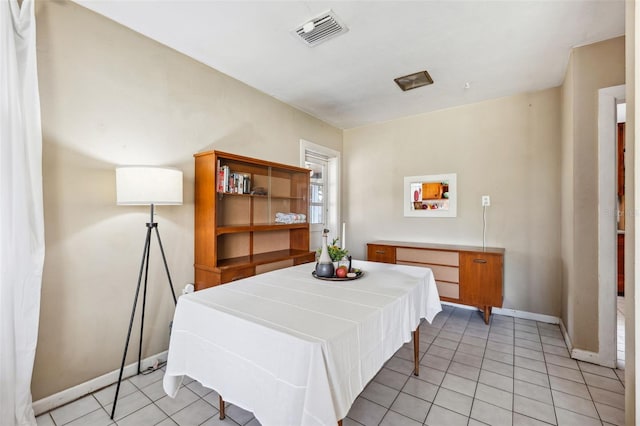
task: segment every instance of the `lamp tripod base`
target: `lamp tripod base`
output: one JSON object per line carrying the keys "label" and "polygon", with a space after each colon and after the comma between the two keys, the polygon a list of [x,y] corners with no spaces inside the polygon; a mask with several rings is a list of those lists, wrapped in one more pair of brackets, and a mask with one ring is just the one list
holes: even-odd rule
{"label": "lamp tripod base", "polygon": [[151,206],[151,217],[150,222],[146,223],[147,229],[142,259],[140,267],[138,280],[126,339],[114,400],[110,418],[114,419],[115,412],[125,364],[134,320],[142,282],[143,272],[144,274],[144,281],[141,318],[140,333],[139,349],[138,353],[137,374],[141,374],[141,362],[144,322],[146,303],[149,262],[149,260],[152,230],[155,230],[155,234],[158,242],[174,303],[177,306],[177,300],[167,263],[158,228],[158,224],[153,221],[154,209],[153,203]]}

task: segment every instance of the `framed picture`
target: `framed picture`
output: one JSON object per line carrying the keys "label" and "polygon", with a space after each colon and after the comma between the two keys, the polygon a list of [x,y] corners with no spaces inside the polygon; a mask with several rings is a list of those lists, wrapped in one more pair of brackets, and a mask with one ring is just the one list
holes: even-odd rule
{"label": "framed picture", "polygon": [[456,217],[457,213],[457,196],[456,173],[448,174],[413,176],[404,177],[404,193],[403,197],[405,217]]}

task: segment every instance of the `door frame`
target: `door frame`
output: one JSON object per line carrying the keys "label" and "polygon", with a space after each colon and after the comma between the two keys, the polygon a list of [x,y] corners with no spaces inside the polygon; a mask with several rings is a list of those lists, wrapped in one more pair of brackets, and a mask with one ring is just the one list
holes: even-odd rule
{"label": "door frame", "polygon": [[617,147],[616,143],[617,125],[617,104],[625,100],[625,85],[619,85],[598,90],[598,281],[599,285],[598,300],[598,337],[599,345],[598,364],[616,369],[617,355],[617,202],[616,180],[617,174]]}
{"label": "door frame", "polygon": [[[328,156],[328,172],[326,185],[329,197],[327,201],[328,212],[326,216],[326,227],[330,230],[332,237],[341,237],[340,233],[341,213],[340,205],[341,197],[341,152],[332,149],[300,138],[300,166],[304,167],[306,159],[306,151],[311,151]],[[313,244],[310,237],[310,248],[313,251],[319,247],[311,247],[312,243]]]}

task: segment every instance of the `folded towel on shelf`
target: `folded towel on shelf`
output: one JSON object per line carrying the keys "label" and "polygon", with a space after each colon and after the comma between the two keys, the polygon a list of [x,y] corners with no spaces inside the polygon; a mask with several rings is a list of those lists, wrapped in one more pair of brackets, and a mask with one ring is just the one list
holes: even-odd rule
{"label": "folded towel on shelf", "polygon": [[288,213],[276,212],[275,222],[278,223],[287,224],[302,223],[306,223],[306,215],[297,213]]}

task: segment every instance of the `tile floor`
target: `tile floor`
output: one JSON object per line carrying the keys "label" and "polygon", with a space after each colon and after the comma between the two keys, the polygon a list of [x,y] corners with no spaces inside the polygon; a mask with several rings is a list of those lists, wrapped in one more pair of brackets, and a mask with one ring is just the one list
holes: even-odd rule
{"label": "tile floor", "polygon": [[620,370],[625,368],[625,327],[624,304],[625,300],[623,296],[617,296],[617,366]]}
{"label": "tile floor", "polygon": [[[344,422],[344,426],[373,425],[428,426],[485,425],[624,425],[624,372],[570,359],[559,326],[497,315],[492,316],[490,326],[485,325],[478,312],[446,306],[430,326],[425,323],[420,327],[421,341],[421,368],[419,377],[412,376],[413,360],[412,344],[408,343],[393,356],[357,398]],[[227,420],[218,420],[218,395],[193,380],[187,382],[174,400],[166,396],[162,388],[162,369],[152,373],[133,377],[123,382],[114,423],[109,417],[115,386],[106,388],[38,417],[38,426],[82,425],[87,426],[118,425],[200,425],[259,426],[259,422],[248,412],[232,405],[227,408]]]}

